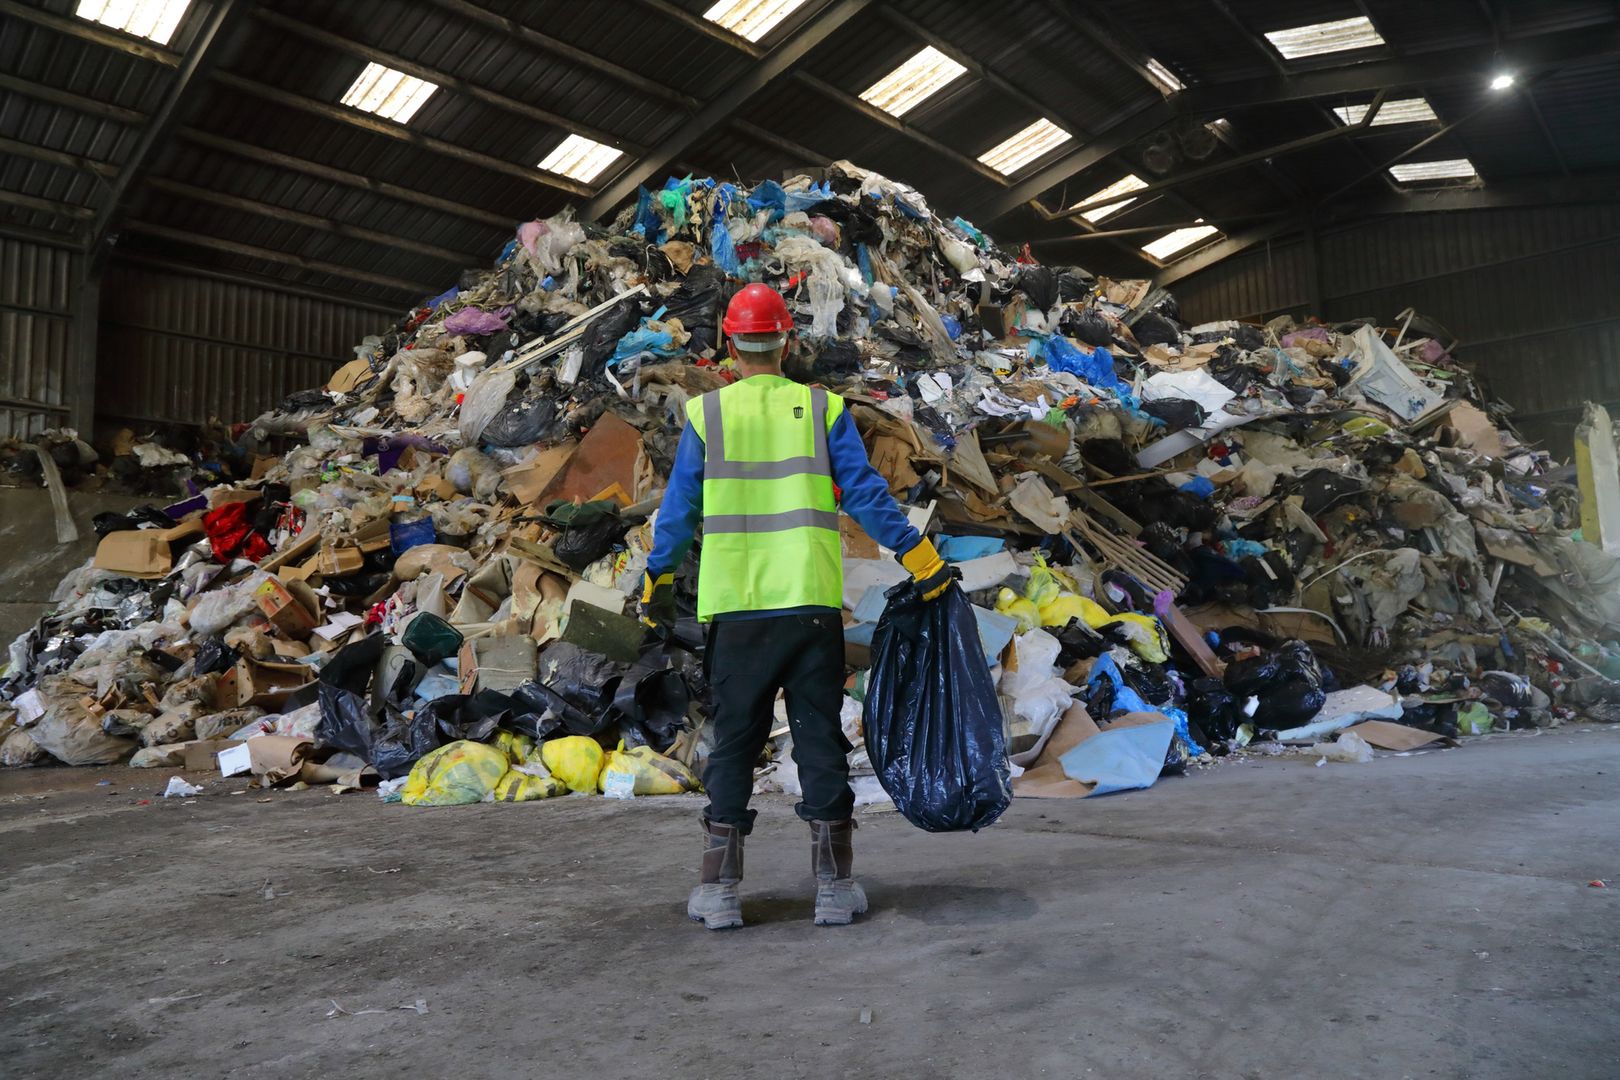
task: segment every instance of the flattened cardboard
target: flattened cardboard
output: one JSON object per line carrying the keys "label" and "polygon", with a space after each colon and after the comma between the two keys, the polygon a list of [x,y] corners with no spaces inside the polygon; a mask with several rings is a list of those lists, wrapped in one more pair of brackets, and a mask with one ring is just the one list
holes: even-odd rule
{"label": "flattened cardboard", "polygon": [[556,499],[585,500],[617,483],[634,497],[637,491],[638,464],[644,453],[639,431],[611,412],[605,412],[586,434],[567,463],[545,487],[534,503],[542,506]]}
{"label": "flattened cardboard", "polygon": [[226,739],[199,739],[184,743],[184,769],[188,772],[212,772],[217,766],[216,756],[219,752],[239,744],[239,741]]}
{"label": "flattened cardboard", "polygon": [[848,515],[840,514],[839,521],[842,557],[860,559],[877,559],[881,557],[879,545]]}
{"label": "flattened cardboard", "polygon": [[1437,744],[1449,745],[1455,742],[1437,734],[1398,723],[1379,720],[1367,720],[1345,729],[1341,734],[1354,733],[1376,748],[1400,752]]}
{"label": "flattened cardboard", "polygon": [[94,568],[138,578],[155,578],[165,576],[173,566],[172,545],[174,541],[202,535],[204,531],[199,517],[166,529],[125,530],[110,533],[99,542],[94,561]]}
{"label": "flattened cardboard", "polygon": [[1023,774],[1013,780],[1014,796],[1038,798],[1083,798],[1091,794],[1094,784],[1073,780],[1064,773],[1060,760],[1062,755],[1101,731],[1089,715],[1083,704],[1076,702],[1061,716],[1044,743],[1033,750],[1034,756]]}
{"label": "flattened cardboard", "polygon": [[503,487],[520,505],[537,508],[540,495],[563,468],[567,466],[579,448],[579,443],[568,442],[546,448],[538,453],[530,462],[502,471]]}
{"label": "flattened cardboard", "polygon": [[334,393],[350,393],[368,379],[372,374],[370,364],[367,360],[357,358],[339,368],[333,375],[326,386],[326,391]]}

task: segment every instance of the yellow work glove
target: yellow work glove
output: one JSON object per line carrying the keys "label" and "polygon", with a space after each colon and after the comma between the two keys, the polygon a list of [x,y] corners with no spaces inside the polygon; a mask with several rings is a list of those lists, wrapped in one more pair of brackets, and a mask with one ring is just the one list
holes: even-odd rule
{"label": "yellow work glove", "polygon": [[942,595],[953,580],[951,569],[940,556],[930,540],[923,538],[920,543],[899,557],[899,561],[917,583],[923,600],[931,601]]}
{"label": "yellow work glove", "polygon": [[655,577],[650,571],[644,571],[643,586],[638,605],[638,612],[641,624],[648,629],[667,633],[673,630],[676,619],[673,572],[665,572]]}

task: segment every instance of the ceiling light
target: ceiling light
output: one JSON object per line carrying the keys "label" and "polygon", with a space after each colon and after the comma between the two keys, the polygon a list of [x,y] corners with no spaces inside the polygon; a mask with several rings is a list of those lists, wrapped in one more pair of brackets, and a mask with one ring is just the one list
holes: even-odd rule
{"label": "ceiling light", "polygon": [[704,18],[716,23],[751,42],[758,42],[795,10],[802,6],[807,0],[720,0],[704,11]]}
{"label": "ceiling light", "polygon": [[1296,59],[1330,53],[1366,48],[1385,44],[1384,40],[1367,17],[1357,17],[1268,32],[1263,35],[1285,59]]}
{"label": "ceiling light", "polygon": [[1044,155],[1057,146],[1071,139],[1071,135],[1043,117],[980,155],[977,160],[1004,175],[1009,175]]}
{"label": "ceiling light", "polygon": [[860,95],[862,99],[891,115],[899,117],[964,73],[967,69],[931,46],[927,46],[871,86]]}
{"label": "ceiling light", "polygon": [[539,169],[588,183],[594,180],[614,161],[623,153],[614,147],[599,143],[577,134],[570,134],[537,165]]}
{"label": "ceiling light", "polygon": [[437,89],[437,85],[375,63],[369,63],[340,99],[342,104],[403,124],[407,122]]}
{"label": "ceiling light", "polygon": [[1504,72],[1497,75],[1493,78],[1489,85],[1491,90],[1498,91],[1503,91],[1513,86],[1516,80],[1513,74]]}
{"label": "ceiling light", "polygon": [[1473,165],[1467,158],[1398,164],[1391,166],[1389,170],[1396,180],[1404,183],[1420,181],[1451,179],[1470,179],[1478,175]]}
{"label": "ceiling light", "polygon": [[[1098,191],[1074,204],[1071,209],[1106,198],[1123,195],[1147,187],[1146,182],[1133,174],[1128,174],[1120,180]],[[1080,212],[1081,216],[1088,221],[1096,223],[1116,213],[1135,201],[1134,196]]]}
{"label": "ceiling light", "polygon": [[169,43],[179,23],[189,7],[190,0],[79,0],[74,13],[79,17],[165,45]]}
{"label": "ceiling light", "polygon": [[1205,239],[1220,232],[1215,226],[1204,224],[1195,225],[1175,230],[1143,246],[1141,250],[1158,260],[1165,261]]}
{"label": "ceiling light", "polygon": [[1185,86],[1167,67],[1157,60],[1151,57],[1146,60],[1145,66],[1148,76],[1165,93],[1180,92]]}
{"label": "ceiling light", "polygon": [[[1409,123],[1438,121],[1438,117],[1424,97],[1384,101],[1372,120],[1371,126],[1384,126]],[[1360,123],[1371,106],[1367,103],[1336,107],[1332,110],[1345,125],[1355,125]]]}

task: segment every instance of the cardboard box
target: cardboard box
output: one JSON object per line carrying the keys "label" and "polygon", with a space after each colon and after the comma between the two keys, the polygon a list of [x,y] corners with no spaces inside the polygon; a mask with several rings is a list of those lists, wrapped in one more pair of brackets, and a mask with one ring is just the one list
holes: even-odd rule
{"label": "cardboard box", "polygon": [[254,706],[267,709],[279,707],[291,693],[313,680],[313,670],[304,664],[264,662],[245,656],[232,668],[221,675],[216,686],[216,705],[222,709],[244,706]]}
{"label": "cardboard box", "polygon": [[279,632],[294,640],[303,641],[307,639],[318,624],[317,614],[289,590],[288,586],[272,577],[259,586],[254,593],[259,609]]}
{"label": "cardboard box", "polygon": [[216,757],[220,752],[241,744],[240,740],[220,739],[199,739],[184,743],[184,769],[188,772],[212,771],[216,766]]}
{"label": "cardboard box", "polygon": [[317,558],[317,568],[323,576],[341,576],[354,573],[360,570],[364,563],[364,555],[358,546],[323,546]]}
{"label": "cardboard box", "polygon": [[138,578],[155,578],[165,576],[173,566],[172,542],[202,535],[204,531],[200,518],[195,518],[168,529],[152,529],[126,530],[110,533],[102,539],[98,545],[94,561],[94,568]]}

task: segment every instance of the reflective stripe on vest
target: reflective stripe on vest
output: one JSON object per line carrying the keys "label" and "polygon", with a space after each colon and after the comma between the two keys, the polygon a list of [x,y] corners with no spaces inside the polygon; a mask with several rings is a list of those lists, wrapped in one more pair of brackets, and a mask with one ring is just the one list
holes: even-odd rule
{"label": "reflective stripe on vest", "polygon": [[[826,436],[827,390],[814,386],[810,389],[813,454],[774,461],[733,461],[726,456],[719,393],[704,394],[701,399],[704,419],[705,449],[704,480],[783,480],[798,476],[831,476],[831,465]],[[838,529],[837,513],[806,509],[770,514],[732,514],[704,515],[705,534],[732,532],[769,532],[807,526]]]}

